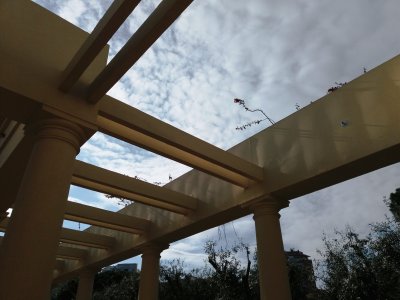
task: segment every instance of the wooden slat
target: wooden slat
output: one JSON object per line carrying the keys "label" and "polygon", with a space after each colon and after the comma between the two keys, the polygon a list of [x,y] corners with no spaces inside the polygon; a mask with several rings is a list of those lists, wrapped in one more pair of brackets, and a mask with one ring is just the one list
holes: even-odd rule
{"label": "wooden slat", "polygon": [[111,229],[131,233],[138,234],[142,234],[148,230],[151,224],[151,222],[147,220],[134,217],[93,207],[69,201],[68,200],[65,213],[64,218],[71,221],[80,222],[97,226]]}
{"label": "wooden slat", "polygon": [[64,72],[63,78],[61,83],[58,88],[66,93],[75,84],[90,64],[96,57],[114,34],[134,9],[141,0],[115,0],[89,36],[73,58],[72,59]]}
{"label": "wooden slat", "polygon": [[74,172],[72,177],[71,184],[119,197],[127,199],[182,214],[187,214],[197,208],[197,199],[186,195],[133,178],[89,164],[76,160],[75,165]]}
{"label": "wooden slat", "polygon": [[133,35],[122,49],[117,54],[93,82],[89,88],[87,99],[88,102],[93,103],[97,103],[106,93],[133,65],[150,47],[162,34],[179,16],[187,7],[191,4],[192,0],[163,0],[159,5],[142,25]]}
{"label": "wooden slat", "polygon": [[[61,228],[60,241],[66,243],[79,245],[89,247],[100,248],[105,249],[109,249],[113,247],[116,241],[114,237],[96,234],[84,231],[79,231],[66,228]],[[90,213],[87,213],[87,208],[83,205],[79,205],[69,204],[66,209],[71,213],[86,215],[85,221],[86,220],[90,222],[90,219],[87,219],[87,214],[93,219],[102,219],[97,216],[99,213],[97,209],[91,210],[88,206]],[[119,220],[119,216],[114,216],[115,213],[109,213],[114,215],[111,217],[107,216],[107,221],[110,219],[112,224],[115,223],[115,219],[117,219],[116,223],[121,224],[127,223],[125,218],[120,218],[123,220]],[[0,222],[0,231],[5,232],[9,224],[10,218],[6,218]],[[68,214],[66,214],[64,218],[68,218]],[[142,222],[146,225],[150,222]],[[144,225],[140,223],[138,227],[139,227]],[[132,221],[137,221],[136,218],[131,217],[135,220]],[[133,226],[132,222],[128,225]],[[104,219],[103,223],[107,222]],[[72,201],[67,203],[73,203]],[[141,221],[139,219],[139,224]]]}
{"label": "wooden slat", "polygon": [[61,232],[60,241],[66,243],[74,244],[89,247],[108,249],[112,248],[116,241],[116,239],[112,237],[108,236],[90,233],[90,232],[74,230],[66,228],[62,228]]}
{"label": "wooden slat", "polygon": [[106,100],[101,102],[99,114],[97,121],[99,131],[146,149],[192,167],[240,186],[246,187],[263,180],[263,169],[260,167],[189,134],[142,112],[126,104],[107,96]]}
{"label": "wooden slat", "polygon": [[83,249],[77,248],[67,247],[63,246],[59,246],[57,252],[56,256],[59,258],[69,259],[78,260],[82,260],[86,258],[88,254],[88,251]]}

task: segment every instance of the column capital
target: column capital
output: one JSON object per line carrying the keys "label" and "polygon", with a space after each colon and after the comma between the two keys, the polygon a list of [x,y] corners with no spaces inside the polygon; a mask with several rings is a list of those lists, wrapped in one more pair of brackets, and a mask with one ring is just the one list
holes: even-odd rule
{"label": "column capital", "polygon": [[151,244],[147,244],[144,246],[140,247],[140,251],[142,252],[142,256],[149,255],[158,255],[158,257],[161,253],[163,251],[169,248],[169,244],[163,244],[153,243],[149,243]]}
{"label": "column capital", "polygon": [[79,273],[79,276],[85,276],[98,273],[101,269],[102,268],[86,267],[82,269],[81,269]]}
{"label": "column capital", "polygon": [[26,134],[33,135],[37,140],[46,138],[51,139],[57,139],[71,144],[76,150],[79,154],[80,147],[86,140],[86,135],[81,127],[69,121],[59,118],[50,118],[48,119],[43,119],[39,120],[27,125],[25,130]]}
{"label": "column capital", "polygon": [[280,210],[289,206],[289,201],[287,200],[280,199],[276,197],[270,196],[267,197],[253,202],[252,202],[248,204],[250,211],[254,213],[254,218],[257,218],[258,216],[265,215],[277,215],[279,218],[279,212]]}

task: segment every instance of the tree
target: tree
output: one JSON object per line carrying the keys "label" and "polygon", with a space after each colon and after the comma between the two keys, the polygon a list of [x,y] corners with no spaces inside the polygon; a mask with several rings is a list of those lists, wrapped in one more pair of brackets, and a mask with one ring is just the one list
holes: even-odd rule
{"label": "tree", "polygon": [[[248,246],[243,243],[234,246],[230,249],[221,247],[218,249],[215,241],[207,241],[204,248],[207,255],[208,260],[214,271],[212,278],[212,280],[218,291],[218,299],[257,299],[258,291],[258,286],[251,285],[256,281],[251,279],[249,275],[255,275],[257,274],[251,271],[250,251]],[[242,268],[240,261],[236,256],[239,252],[243,252],[246,256],[246,266]]]}
{"label": "tree", "polygon": [[193,300],[212,299],[216,298],[215,288],[211,283],[209,269],[205,268],[188,270],[183,261],[179,259],[175,259],[170,261],[165,261],[161,264],[160,271],[160,299],[167,300],[189,299]]}
{"label": "tree", "polygon": [[394,217],[397,222],[400,222],[400,188],[397,188],[395,192],[390,194],[389,198],[390,199],[385,201]]}
{"label": "tree", "polygon": [[[321,299],[372,299],[376,300],[383,299],[400,299],[400,224],[397,219],[387,219],[386,221],[371,225],[371,231],[364,239],[352,229],[348,226],[343,232],[337,231],[334,239],[323,238],[324,244],[324,248],[318,252],[323,256],[318,265],[319,278],[322,283]],[[398,188],[395,193],[390,194],[396,196],[399,190]]]}

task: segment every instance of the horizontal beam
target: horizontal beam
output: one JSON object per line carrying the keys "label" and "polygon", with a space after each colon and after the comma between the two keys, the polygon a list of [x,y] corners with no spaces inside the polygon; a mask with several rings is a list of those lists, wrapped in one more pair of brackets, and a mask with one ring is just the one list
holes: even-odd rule
{"label": "horizontal beam", "polygon": [[99,75],[90,86],[89,89],[87,99],[89,103],[97,103],[111,88],[136,62],[151,46],[162,34],[179,16],[191,3],[194,0],[163,0],[159,5],[141,26],[133,35],[122,49],[117,54]]}
{"label": "horizontal beam", "polygon": [[110,39],[138,4],[141,0],[115,0],[111,5],[105,14],[85,41],[81,47],[72,59],[64,72],[62,81],[58,88],[65,93],[70,90],[87,68],[106,45]]}
{"label": "horizontal beam", "polygon": [[56,259],[55,268],[57,270],[62,271],[65,267],[65,261],[60,259]]}
{"label": "horizontal beam", "polygon": [[174,212],[182,214],[187,214],[197,208],[197,199],[186,195],[133,178],[111,171],[77,160],[76,160],[73,174],[71,184],[75,185],[118,197],[127,199]]}
{"label": "horizontal beam", "polygon": [[129,233],[138,234],[143,234],[149,229],[151,222],[147,220],[122,214],[117,212],[113,212],[81,204],[74,202],[68,201],[66,206],[66,210],[64,216],[65,219],[106,228]]}
{"label": "horizontal beam", "polygon": [[61,233],[60,240],[61,242],[83,246],[96,248],[109,249],[113,247],[116,242],[116,238],[104,235],[90,233],[90,232],[74,230],[66,228],[62,228]]}
{"label": "horizontal beam", "polygon": [[56,257],[59,258],[77,260],[82,260],[86,258],[88,254],[88,251],[83,249],[77,248],[67,247],[63,246],[59,246],[57,252]]}
{"label": "horizontal beam", "polygon": [[[114,237],[104,235],[96,234],[84,231],[79,231],[66,228],[62,228],[60,236],[60,242],[84,246],[89,247],[105,249],[109,249],[113,247],[116,241]],[[72,202],[67,202],[73,205],[68,204],[67,210],[73,213],[75,210],[79,210],[81,215],[85,214],[86,206],[78,204],[76,205]],[[0,222],[0,231],[5,232],[8,226],[10,220],[9,216]],[[140,230],[129,228],[123,227],[125,232],[130,232],[134,231],[136,234]],[[114,216],[112,216],[107,219],[117,219],[121,216],[116,215],[110,212]],[[121,217],[122,220],[118,220],[117,223],[122,224],[127,220]],[[91,214],[99,213],[95,207],[94,211],[89,209]],[[130,219],[136,220],[138,218],[126,216]],[[85,218],[86,223],[90,224],[90,220]],[[109,228],[113,225],[107,224],[107,228]],[[67,213],[64,217],[69,219]]]}
{"label": "horizontal beam", "polygon": [[255,183],[263,180],[263,170],[261,167],[251,163],[233,154],[223,150],[172,126],[140,111],[128,105],[107,96],[106,100],[101,102],[97,120],[97,124],[99,131],[174,160],[222,179],[243,187],[247,187]]}
{"label": "horizontal beam", "polygon": [[[83,249],[77,248],[67,247],[63,246],[59,246],[57,250],[56,258],[70,259],[77,260],[81,260],[86,258],[88,254],[88,251]],[[2,242],[3,237],[0,237],[0,245]],[[57,262],[55,266],[56,268],[57,266]]]}

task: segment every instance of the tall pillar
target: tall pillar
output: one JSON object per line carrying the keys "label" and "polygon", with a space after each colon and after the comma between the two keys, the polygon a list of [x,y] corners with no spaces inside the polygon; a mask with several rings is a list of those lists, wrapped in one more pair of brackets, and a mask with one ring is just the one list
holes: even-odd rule
{"label": "tall pillar", "polygon": [[158,300],[159,288],[159,280],[160,258],[160,254],[167,246],[151,245],[143,248],[142,260],[142,264],[140,274],[139,293],[138,300]]}
{"label": "tall pillar", "polygon": [[80,273],[79,278],[76,300],[88,300],[92,299],[92,295],[93,287],[95,276],[97,272],[94,270],[90,269],[86,269]]}
{"label": "tall pillar", "polygon": [[31,134],[35,137],[34,144],[18,193],[8,227],[0,249],[0,299],[49,299],[53,272],[66,203],[76,156],[84,139],[84,133],[80,127],[68,121],[61,119],[45,119],[29,125],[26,134]]}
{"label": "tall pillar", "polygon": [[8,214],[7,212],[0,212],[0,222],[1,222],[5,219],[7,218]]}
{"label": "tall pillar", "polygon": [[270,198],[252,205],[251,210],[253,211],[256,230],[257,246],[257,254],[259,275],[260,295],[260,300],[290,300],[291,296],[288,275],[287,264],[283,244],[279,219],[280,218],[279,211],[282,208],[288,206],[288,201],[280,201]]}

